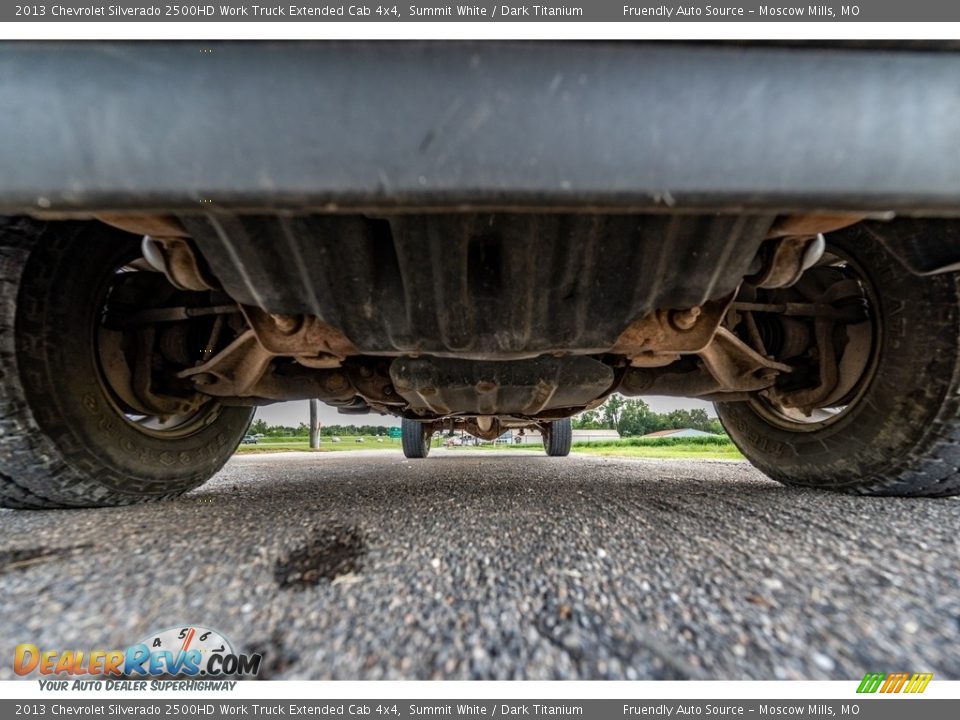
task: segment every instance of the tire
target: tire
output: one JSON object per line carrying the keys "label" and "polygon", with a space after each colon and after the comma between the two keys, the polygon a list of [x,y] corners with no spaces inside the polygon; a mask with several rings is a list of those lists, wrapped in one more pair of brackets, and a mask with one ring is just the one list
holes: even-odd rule
{"label": "tire", "polygon": [[873,369],[858,395],[835,421],[790,430],[772,420],[757,400],[716,405],[719,418],[736,446],[760,470],[783,484],[867,495],[940,497],[960,494],[960,321],[960,284],[955,273],[923,277],[912,275],[869,231],[856,227],[828,237],[828,243],[856,263],[863,281],[872,287],[874,323]]}
{"label": "tire", "polygon": [[564,457],[570,454],[572,443],[572,421],[568,418],[549,422],[543,436],[544,447],[547,455],[555,457]]}
{"label": "tire", "polygon": [[411,459],[422,459],[427,457],[431,448],[430,441],[432,434],[427,424],[403,418],[401,430],[402,447],[405,457]]}
{"label": "tire", "polygon": [[242,439],[253,413],[250,408],[228,408],[209,402],[196,422],[192,421],[173,437],[139,428],[121,412],[104,387],[97,350],[96,326],[104,288],[122,265],[138,255],[139,238],[96,223],[43,223],[31,220],[0,218],[0,506],[10,508],[90,507],[124,505],[171,498],[202,484],[221,468]]}

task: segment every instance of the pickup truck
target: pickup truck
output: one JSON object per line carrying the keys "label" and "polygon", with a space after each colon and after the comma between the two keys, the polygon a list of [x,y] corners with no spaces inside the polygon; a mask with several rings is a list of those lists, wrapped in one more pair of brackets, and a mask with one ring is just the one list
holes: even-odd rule
{"label": "pickup truck", "polygon": [[780,483],[849,493],[933,497],[960,493],[960,284],[960,55],[948,47],[723,43],[7,43],[0,47],[0,501],[8,508],[108,506],[169,498],[196,487],[216,473],[244,437],[256,406],[316,397],[347,414],[382,413],[401,417],[406,457],[426,457],[432,433],[462,430],[489,441],[512,429],[538,429],[551,457],[570,452],[570,418],[615,394],[687,396],[712,401],[731,438],[753,464]]}

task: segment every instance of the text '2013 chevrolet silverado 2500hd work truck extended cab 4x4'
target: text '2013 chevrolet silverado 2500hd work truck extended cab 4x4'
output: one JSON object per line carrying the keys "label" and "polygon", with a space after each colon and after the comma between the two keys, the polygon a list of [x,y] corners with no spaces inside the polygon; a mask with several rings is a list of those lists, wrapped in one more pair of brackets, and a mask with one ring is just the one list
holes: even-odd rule
{"label": "text '2013 chevrolet silverado 2500hd work truck extended cab 4x4'", "polygon": [[256,405],[316,397],[348,413],[387,413],[402,417],[406,456],[425,457],[432,432],[457,428],[489,440],[512,428],[539,428],[549,455],[570,450],[570,417],[612,395],[671,395],[712,400],[732,440],[759,469],[785,484],[876,495],[945,496],[960,493],[960,285],[960,54],[941,48],[633,44],[175,43],[5,43],[0,50],[0,415],[0,505],[21,508],[113,505],[170,497],[204,483],[241,442]]}

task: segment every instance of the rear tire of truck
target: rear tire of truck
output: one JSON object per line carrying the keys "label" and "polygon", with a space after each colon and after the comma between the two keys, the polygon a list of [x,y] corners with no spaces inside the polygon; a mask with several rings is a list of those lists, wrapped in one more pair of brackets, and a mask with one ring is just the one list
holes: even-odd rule
{"label": "rear tire of truck", "polygon": [[867,495],[937,497],[960,495],[960,276],[952,273],[923,277],[912,275],[879,241],[874,231],[858,226],[827,236],[828,251],[835,250],[854,263],[861,283],[867,288],[873,327],[870,376],[845,399],[846,405],[831,415],[785,418],[759,398],[750,401],[716,404],[719,417],[734,443],[755,466],[775,480],[788,485]]}
{"label": "rear tire of truck", "polygon": [[97,223],[49,223],[17,218],[0,218],[0,506],[7,508],[48,508],[113,506],[169,499],[202,484],[222,467],[244,435],[253,413],[250,408],[222,406],[210,400],[171,431],[170,418],[154,419],[126,414],[106,384],[98,340],[107,289],[139,254],[140,238]]}
{"label": "rear tire of truck", "polygon": [[403,418],[401,430],[402,447],[405,457],[411,459],[422,459],[427,457],[430,451],[432,434],[428,424]]}
{"label": "rear tire of truck", "polygon": [[572,443],[572,421],[568,418],[549,422],[544,431],[543,437],[544,447],[547,455],[554,457],[564,457],[570,454]]}

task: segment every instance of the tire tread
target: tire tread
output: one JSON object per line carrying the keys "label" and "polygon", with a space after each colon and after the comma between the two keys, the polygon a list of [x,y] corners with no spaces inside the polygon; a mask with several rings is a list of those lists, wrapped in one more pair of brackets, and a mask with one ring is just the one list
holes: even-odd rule
{"label": "tire tread", "polygon": [[[37,509],[118,505],[169,500],[204,482],[230,458],[226,452],[213,463],[177,479],[175,492],[157,491],[157,476],[148,480],[125,476],[77,439],[60,410],[58,398],[49,379],[52,373],[46,358],[52,341],[46,334],[43,291],[49,287],[58,262],[69,262],[68,248],[86,225],[82,223],[49,223],[23,218],[0,218],[0,508]],[[28,393],[23,378],[30,377],[32,390]],[[23,280],[30,260],[30,282]],[[124,484],[130,487],[127,493],[117,489]],[[26,368],[20,363],[24,357],[30,358]]]}
{"label": "tire tread", "polygon": [[[716,404],[718,415],[735,445],[761,471],[783,484],[833,490],[854,494],[915,497],[946,497],[960,494],[960,281],[956,275],[915,278],[870,234],[856,228],[842,234],[840,242],[871,273],[887,317],[895,318],[908,342],[882,347],[880,361],[884,378],[876,378],[863,399],[864,410],[843,429],[844,436],[823,434],[814,454],[798,449],[806,433],[796,432],[793,442],[767,423],[745,402]],[[771,453],[764,439],[772,436],[793,451],[788,463]],[[896,414],[878,409],[879,404],[896,401]],[[812,459],[805,467],[802,456],[821,455],[826,459]],[[874,447],[879,438],[885,447]]]}

